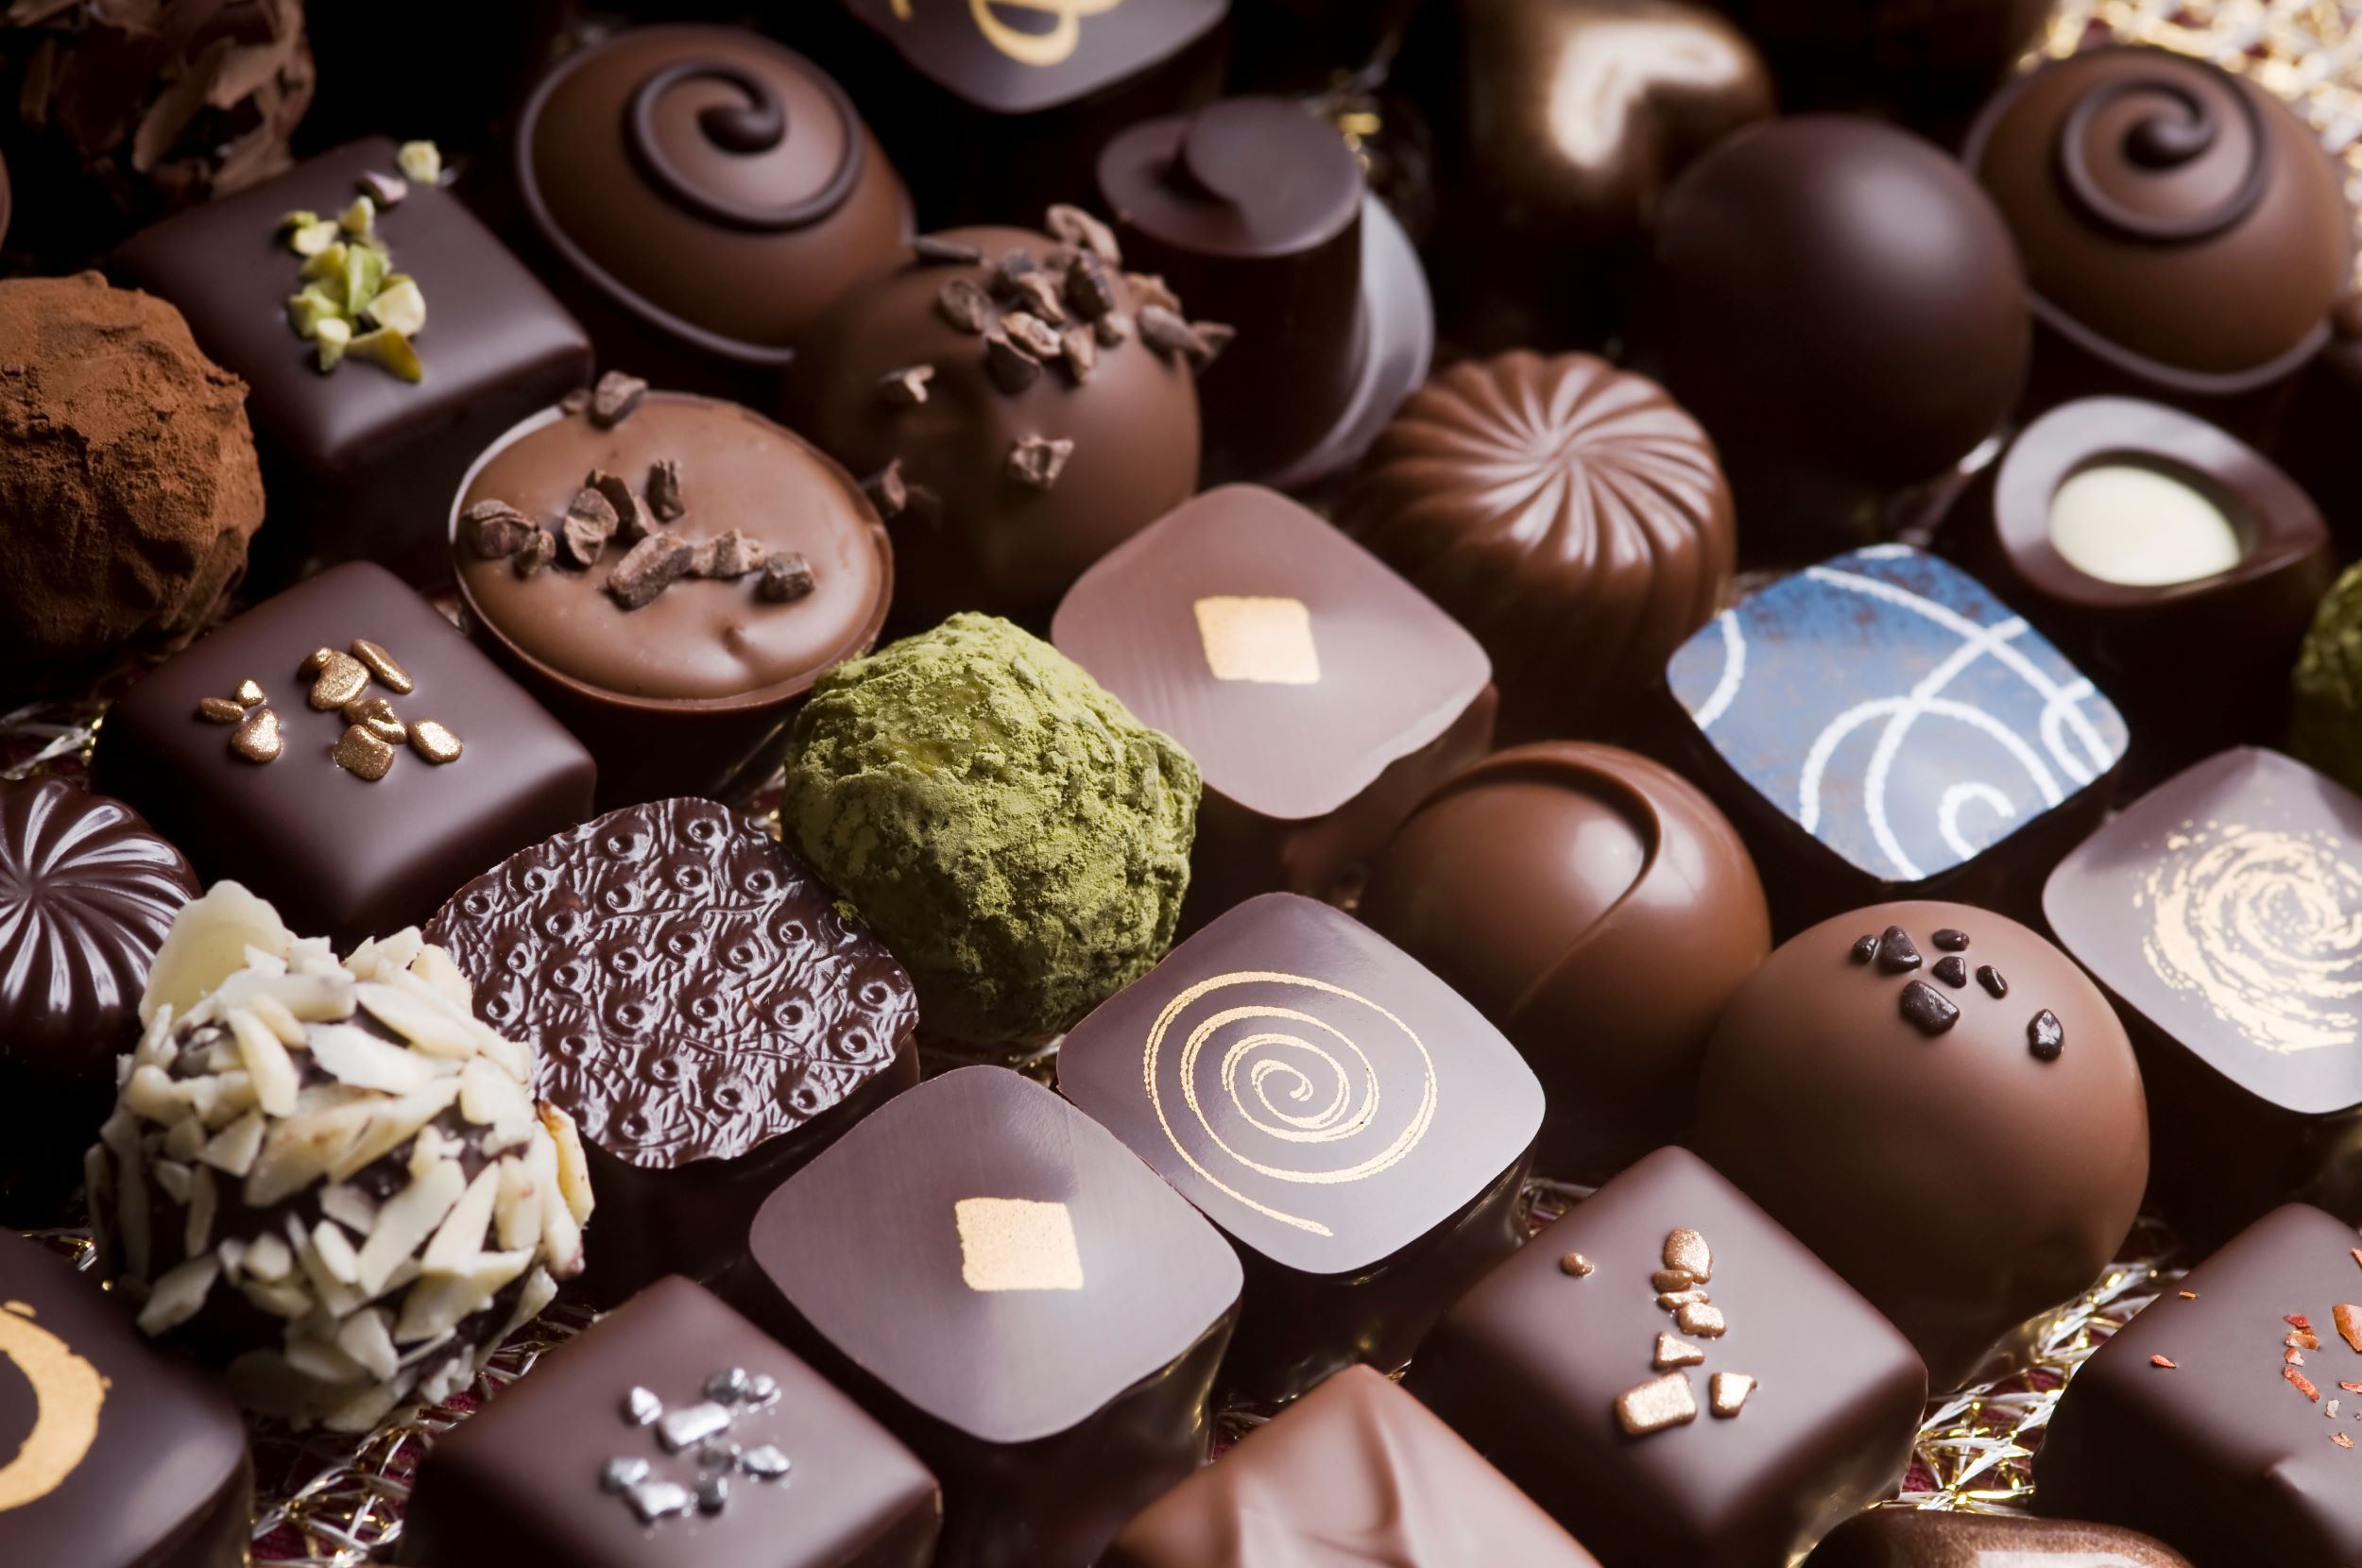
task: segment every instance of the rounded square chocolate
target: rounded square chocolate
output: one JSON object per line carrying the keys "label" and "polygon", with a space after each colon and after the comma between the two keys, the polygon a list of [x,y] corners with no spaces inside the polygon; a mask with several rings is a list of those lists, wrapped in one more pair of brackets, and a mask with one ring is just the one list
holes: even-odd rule
{"label": "rounded square chocolate", "polygon": [[1181,52],[1224,18],[1228,0],[1069,0],[1018,7],[969,4],[965,0],[841,0],[848,11],[889,42],[915,72],[979,110],[1018,116],[1065,104],[1110,87]]}

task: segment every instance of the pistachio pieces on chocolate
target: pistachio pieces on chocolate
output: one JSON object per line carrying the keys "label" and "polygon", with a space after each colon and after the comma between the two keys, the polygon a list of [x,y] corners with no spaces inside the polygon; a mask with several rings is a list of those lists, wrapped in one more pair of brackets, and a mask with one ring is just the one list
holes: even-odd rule
{"label": "pistachio pieces on chocolate", "polygon": [[635,412],[646,396],[649,384],[643,380],[617,370],[603,374],[592,389],[586,412],[590,423],[599,430],[612,429]]}
{"label": "pistachio pieces on chocolate", "polygon": [[438,146],[433,141],[414,140],[401,145],[396,153],[396,162],[403,177],[413,183],[430,186],[439,184],[442,174],[442,161]]}
{"label": "pistachio pieces on chocolate", "polygon": [[411,341],[424,330],[428,307],[416,279],[392,270],[391,253],[376,230],[377,213],[406,196],[407,183],[388,176],[364,179],[363,193],[334,219],[306,211],[288,212],[281,220],[281,230],[290,250],[300,258],[298,292],[288,297],[285,309],[293,331],[315,346],[317,369],[326,374],[349,356],[373,362],[403,381],[422,381],[425,370]]}

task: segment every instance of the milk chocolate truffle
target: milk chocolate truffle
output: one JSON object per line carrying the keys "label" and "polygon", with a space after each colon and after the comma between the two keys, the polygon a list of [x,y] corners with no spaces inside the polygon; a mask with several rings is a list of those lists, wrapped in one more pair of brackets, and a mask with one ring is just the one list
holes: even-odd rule
{"label": "milk chocolate truffle", "polygon": [[891,164],[844,92],[812,61],[750,31],[718,26],[634,28],[568,57],[540,83],[524,110],[516,143],[518,183],[536,228],[568,267],[570,302],[592,329],[606,361],[675,383],[763,397],[824,308],[862,275],[898,260],[909,228],[909,200]]}
{"label": "milk chocolate truffle", "polygon": [[2114,1525],[2010,1514],[1978,1514],[1891,1507],[1869,1509],[1830,1533],[1808,1559],[1810,1568],[2189,1568],[2188,1559],[2149,1536]]}
{"label": "milk chocolate truffle", "polygon": [[1497,753],[1448,780],[1422,802],[1374,861],[1357,912],[1460,992],[1510,1038],[1542,1080],[1549,1107],[1536,1162],[1554,1176],[1600,1179],[1686,1131],[1707,1036],[1731,997],[1771,950],[1771,932],[1762,886],[1737,832],[1700,791],[1666,767],[1613,746],[1548,741]]}
{"label": "milk chocolate truffle", "polygon": [[1990,197],[1934,145],[1869,119],[1806,115],[1754,125],[1720,142],[1689,167],[1667,196],[1655,239],[1648,302],[1635,327],[1635,361],[1699,418],[1720,450],[1756,554],[1869,525],[1880,497],[1941,474],[1992,435],[2018,402],[2031,346],[2027,284],[2009,230]]}
{"label": "milk chocolate truffle", "polygon": [[1056,219],[1070,240],[1005,227],[951,230],[917,241],[901,265],[857,286],[832,307],[786,376],[788,419],[861,480],[888,523],[896,552],[895,627],[922,629],[961,609],[1040,618],[1090,562],[1196,492],[1200,421],[1194,374],[1219,349],[1160,283],[1126,273],[1104,232],[1071,213]]}
{"label": "milk chocolate truffle", "polygon": [[1695,1146],[1891,1320],[1919,1349],[1938,1389],[1958,1387],[2004,1333],[2087,1287],[2114,1255],[2136,1216],[2149,1165],[2147,1110],[2132,1048],[2105,997],[2066,955],[2017,922],[1962,904],[1886,903],[1833,918],[1785,943],[1734,997],[1710,1042],[1702,1073]]}
{"label": "milk chocolate truffle", "polygon": [[1490,656],[1502,693],[1500,730],[1505,741],[1589,735],[1612,728],[1660,674],[1667,656],[1723,605],[1737,555],[1732,500],[1713,446],[1698,424],[1654,383],[1585,354],[1545,356],[1522,350],[1452,366],[1411,397],[1382,433],[1339,508],[1339,523],[1474,632]]}
{"label": "milk chocolate truffle", "polygon": [[264,520],[264,488],[245,409],[246,384],[200,353],[178,310],[145,294],[111,288],[94,273],[73,278],[0,280],[0,661],[14,685],[44,667],[77,663],[136,639],[183,640],[204,627],[245,574],[248,542]]}

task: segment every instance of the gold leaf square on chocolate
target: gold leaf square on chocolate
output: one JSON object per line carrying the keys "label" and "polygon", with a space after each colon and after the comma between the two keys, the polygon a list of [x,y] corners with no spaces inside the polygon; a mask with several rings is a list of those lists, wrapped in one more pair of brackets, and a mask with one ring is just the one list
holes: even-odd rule
{"label": "gold leaf square on chocolate", "polygon": [[1289,685],[1314,685],[1322,678],[1309,609],[1301,600],[1288,597],[1211,596],[1197,599],[1192,606],[1208,667],[1217,680]]}
{"label": "gold leaf square on chocolate", "polygon": [[982,1197],[958,1200],[953,1208],[962,1254],[962,1278],[969,1289],[977,1292],[1081,1290],[1086,1283],[1070,1215],[1064,1202]]}

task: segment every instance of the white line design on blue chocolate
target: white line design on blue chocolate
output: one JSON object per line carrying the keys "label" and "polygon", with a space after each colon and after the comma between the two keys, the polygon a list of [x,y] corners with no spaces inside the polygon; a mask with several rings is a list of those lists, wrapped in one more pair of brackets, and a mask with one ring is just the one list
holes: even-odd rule
{"label": "white line design on blue chocolate", "polygon": [[2016,807],[2003,791],[1980,780],[1955,784],[1946,791],[1939,805],[1939,829],[1947,844],[1965,862],[1979,851],[1959,829],[1959,812],[1971,800],[1981,801],[2005,822],[2017,816]]}
{"label": "white line design on blue chocolate", "polygon": [[1705,701],[1692,716],[1693,724],[1702,734],[1729,707],[1740,690],[1746,668],[1746,645],[1734,609],[1722,611],[1716,619],[1725,649],[1725,663],[1718,683]]}

